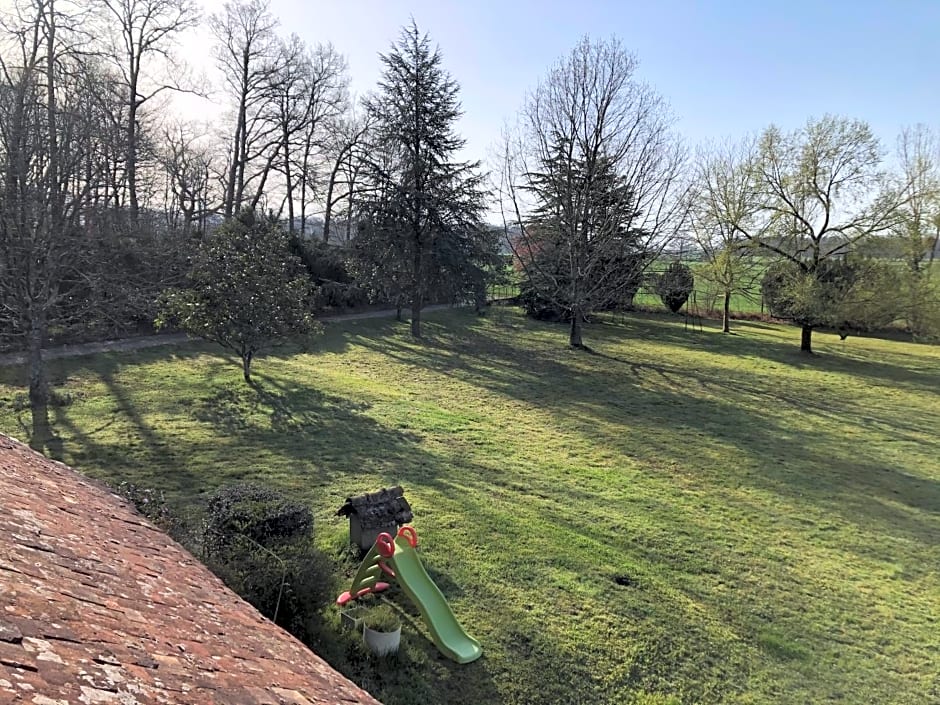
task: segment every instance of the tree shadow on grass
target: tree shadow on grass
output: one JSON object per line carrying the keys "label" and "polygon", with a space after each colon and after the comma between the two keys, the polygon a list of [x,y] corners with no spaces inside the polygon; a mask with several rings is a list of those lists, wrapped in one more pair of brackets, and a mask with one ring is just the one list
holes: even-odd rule
{"label": "tree shadow on grass", "polygon": [[[816,340],[816,354],[809,355],[800,351],[797,338],[792,344],[772,341],[763,337],[756,339],[747,335],[748,329],[768,327],[750,322],[741,322],[734,337],[719,334],[717,329],[707,329],[705,333],[683,330],[673,321],[647,319],[631,323],[639,333],[675,347],[691,350],[703,350],[724,355],[743,355],[796,368],[866,377],[874,381],[888,383],[892,386],[905,386],[920,391],[935,393],[940,391],[940,376],[935,368],[904,366],[887,361],[874,360],[862,351],[830,340]],[[625,331],[623,327],[606,322],[598,322],[595,329],[603,337]],[[902,353],[892,353],[892,358],[908,357]],[[838,344],[842,350],[832,349]]]}
{"label": "tree shadow on grass", "polygon": [[720,397],[737,398],[764,399],[767,404],[796,413],[807,413],[823,421],[839,423],[855,417],[859,422],[868,424],[870,428],[892,436],[894,440],[920,442],[924,434],[930,434],[930,425],[900,418],[895,415],[888,424],[876,417],[877,409],[869,406],[861,410],[855,400],[829,396],[824,402],[808,394],[799,395],[782,388],[767,385],[765,377],[757,373],[737,371],[733,380],[724,379],[712,374],[648,362],[635,362],[594,350],[591,354],[622,366],[635,378],[640,379],[655,373],[661,383],[679,388],[692,383],[700,390]]}
{"label": "tree shadow on grass", "polygon": [[[446,472],[440,460],[422,451],[411,438],[387,428],[368,416],[369,405],[322,392],[310,386],[256,373],[257,386],[244,385],[234,373],[232,384],[212,387],[179,410],[170,399],[159,403],[181,415],[178,426],[185,426],[186,420],[215,429],[208,438],[198,438],[149,421],[153,408],[142,408],[120,373],[121,360],[98,360],[87,372],[103,382],[114,405],[113,418],[92,429],[80,428],[67,407],[59,410],[55,422],[65,433],[70,453],[106,470],[112,484],[126,478],[142,486],[163,489],[185,507],[199,503],[200,496],[222,483],[238,479],[254,479],[278,486],[305,498],[319,486],[346,484],[351,494],[360,474],[375,482],[376,475],[396,476],[403,468],[422,467],[422,482],[433,485],[437,473]],[[409,684],[422,683],[429,688],[426,701],[433,702],[441,689],[452,703],[498,702],[500,698],[485,662],[460,666],[439,658],[433,645],[419,638],[422,663],[401,662],[402,673],[385,672],[378,660],[348,660],[344,654],[332,654],[335,664],[361,683],[368,684],[377,693],[388,693],[387,703],[411,703]],[[122,436],[107,433],[118,418],[130,431]],[[259,448],[271,454],[276,467],[256,455]],[[218,467],[204,462],[209,455],[219,458]],[[444,576],[437,576],[448,589],[457,590]],[[316,627],[325,639],[330,635],[322,624]]]}
{"label": "tree shadow on grass", "polygon": [[[720,482],[750,484],[790,498],[795,505],[806,502],[865,531],[873,530],[887,536],[901,536],[927,546],[940,539],[940,483],[937,479],[905,473],[874,447],[860,448],[857,441],[827,428],[861,416],[850,402],[811,402],[736,382],[732,391],[718,381],[701,376],[699,382],[715,392],[710,398],[683,393],[682,376],[673,378],[675,393],[659,387],[652,392],[641,388],[631,389],[631,404],[619,414],[623,427],[632,427],[630,453],[636,457],[665,458],[693,471],[699,464],[699,454],[712,443],[730,444],[745,453],[743,458],[756,470],[743,473],[729,467]],[[577,401],[577,409],[589,412],[584,423],[567,414],[559,417],[560,422],[577,425],[584,434],[601,434],[595,422],[618,416],[609,403],[589,398]],[[926,429],[904,419],[879,422],[878,431],[894,440],[922,444]],[[660,444],[654,440],[670,427],[694,428],[700,435],[701,445],[691,442]],[[793,429],[782,422],[781,407],[819,421],[808,428]],[[670,371],[659,369],[653,372],[669,382]],[[940,443],[934,442],[936,457],[940,457]],[[617,444],[618,438],[608,438],[610,444]]]}
{"label": "tree shadow on grass", "polygon": [[[83,428],[75,422],[68,407],[54,409],[53,427],[64,431],[61,450],[63,458],[67,452],[79,470],[86,470],[94,466],[100,466],[97,474],[113,486],[122,481],[130,482],[149,489],[165,489],[176,497],[200,495],[202,488],[202,478],[192,471],[186,460],[187,449],[173,438],[165,437],[146,422],[124,387],[117,381],[111,368],[103,369],[99,367],[98,372],[116,403],[116,409],[93,428]],[[104,440],[123,416],[130,423],[133,430],[131,434],[110,437],[110,441]],[[166,477],[163,473],[168,468],[172,468],[172,477]]]}
{"label": "tree shadow on grass", "polygon": [[[670,460],[694,471],[700,461],[695,444],[664,442],[664,431],[676,426],[697,431],[704,447],[713,442],[737,447],[758,471],[742,474],[730,467],[721,483],[750,483],[791,498],[795,503],[807,502],[858,527],[927,543],[938,538],[936,516],[940,509],[940,484],[934,478],[909,476],[888,462],[879,462],[879,452],[860,452],[853,442],[826,428],[831,424],[858,424],[859,412],[852,399],[804,397],[774,388],[746,373],[731,381],[705,371],[689,370],[677,365],[627,361],[597,352],[612,364],[590,368],[581,363],[585,352],[566,350],[560,340],[558,350],[526,349],[523,356],[512,345],[470,325],[420,343],[361,337],[355,343],[407,364],[429,369],[525,402],[551,413],[560,428],[587,436],[603,436],[602,427],[621,424],[627,433],[604,440],[630,457],[655,461]],[[931,432],[929,421],[888,418],[878,422],[878,432],[899,441],[918,442]],[[778,411],[781,407],[805,420],[819,421],[811,431],[787,427]],[[855,372],[855,364],[825,359],[804,363]],[[867,364],[861,374],[877,369],[904,379],[905,373],[891,365]],[[689,344],[683,335],[666,332],[661,336]],[[766,349],[762,340],[746,345],[758,352]],[[879,414],[872,412],[863,429],[869,429]],[[724,352],[729,348],[725,339],[714,347]],[[800,355],[788,349],[779,355]],[[705,394],[689,388],[691,381]]]}
{"label": "tree shadow on grass", "polygon": [[[578,526],[555,514],[568,504],[569,488],[556,488],[556,497],[536,502],[522,487],[511,490],[518,493],[514,509],[492,503],[487,487],[491,469],[471,466],[457,475],[471,478],[478,491],[466,492],[463,483],[444,480],[440,489],[449,502],[461,505],[467,524],[486,528],[485,532],[466,537],[467,542],[495,555],[485,563],[488,572],[466,576],[455,594],[463,598],[462,610],[475,609],[479,631],[474,634],[507,665],[508,701],[525,701],[524,694],[511,691],[515,684],[541,683],[540,702],[555,703],[628,701],[633,690],[669,689],[664,677],[674,678],[681,670],[683,686],[690,695],[718,683],[729,692],[735,688],[736,669],[726,641],[708,636],[702,609],[688,610],[675,590],[661,591],[653,583],[664,583],[659,566],[642,573],[642,587],[621,595],[607,593],[614,590],[613,573],[631,539],[588,517]],[[644,666],[649,648],[666,649],[663,637],[675,652],[658,674]],[[688,635],[697,634],[697,644],[713,656],[706,665],[693,650],[679,648]],[[671,633],[651,642],[632,638],[661,628],[668,623]],[[572,592],[566,582],[554,579],[558,574],[575,575],[584,592]],[[534,529],[546,519],[554,527],[547,532]],[[610,629],[606,639],[596,634],[600,626]],[[450,563],[460,563],[460,552],[451,555]],[[540,678],[535,674],[539,668],[550,675]]]}
{"label": "tree shadow on grass", "polygon": [[262,418],[266,419],[266,425],[275,433],[321,432],[327,424],[334,422],[338,414],[358,414],[368,409],[369,405],[326,394],[319,390],[307,388],[289,387],[268,378],[252,386],[242,385],[217,389],[207,396],[191,400],[190,413],[196,420],[213,425],[223,434],[232,435],[254,431]]}
{"label": "tree shadow on grass", "polygon": [[[256,372],[258,384],[253,388],[243,383],[233,363],[231,381],[209,387],[209,393],[182,399],[172,393],[154,397],[152,389],[135,389],[135,379],[121,376],[123,366],[164,359],[184,361],[206,355],[201,349],[168,354],[166,350],[149,350],[132,353],[116,353],[89,359],[59,360],[64,377],[77,372],[104,384],[113,406],[105,411],[100,424],[77,423],[73,407],[56,408],[53,422],[65,436],[63,452],[80,470],[84,466],[114,475],[112,481],[129,480],[146,487],[161,489],[177,501],[187,505],[224,482],[263,477],[268,463],[281,470],[276,481],[283,482],[294,472],[293,490],[311,481],[324,486],[334,474],[386,472],[393,476],[395,464],[406,465],[417,453],[414,439],[386,428],[367,415],[368,405],[326,394],[308,385],[287,383]],[[231,360],[219,356],[213,363],[215,369],[227,367]],[[144,409],[137,392],[150,392]],[[193,468],[208,465],[211,472],[194,473]],[[214,429],[211,434],[200,430],[201,425]],[[285,463],[293,469],[285,473]]]}

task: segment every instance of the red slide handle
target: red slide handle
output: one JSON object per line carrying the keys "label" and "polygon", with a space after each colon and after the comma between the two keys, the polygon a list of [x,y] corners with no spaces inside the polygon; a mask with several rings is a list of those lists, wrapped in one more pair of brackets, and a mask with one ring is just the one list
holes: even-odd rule
{"label": "red slide handle", "polygon": [[418,543],[417,531],[411,526],[402,526],[398,532],[398,536],[405,536],[412,548],[416,548]]}
{"label": "red slide handle", "polygon": [[390,533],[383,532],[378,535],[376,539],[376,546],[380,555],[386,558],[391,558],[395,551],[395,545]]}

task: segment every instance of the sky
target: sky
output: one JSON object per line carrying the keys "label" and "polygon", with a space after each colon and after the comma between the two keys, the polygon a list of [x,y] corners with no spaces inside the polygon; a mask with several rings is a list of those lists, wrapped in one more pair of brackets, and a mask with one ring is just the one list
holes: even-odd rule
{"label": "sky", "polygon": [[[295,33],[310,44],[329,41],[348,58],[354,91],[361,95],[373,89],[382,69],[377,53],[386,51],[411,16],[442,50],[444,66],[460,84],[464,113],[459,128],[467,140],[466,156],[483,160],[491,153],[506,120],[512,120],[530,89],[585,34],[604,39],[615,34],[640,61],[637,77],[655,88],[670,104],[679,131],[691,146],[713,139],[734,138],[759,131],[773,122],[788,130],[828,113],[866,120],[890,152],[901,129],[919,122],[940,128],[940,0],[647,0],[643,2],[588,0],[561,2],[551,0],[271,0],[271,11],[280,19],[284,34]],[[205,27],[185,40],[183,54],[197,66],[210,64],[211,35]],[[207,14],[222,8],[222,0],[201,0]]]}

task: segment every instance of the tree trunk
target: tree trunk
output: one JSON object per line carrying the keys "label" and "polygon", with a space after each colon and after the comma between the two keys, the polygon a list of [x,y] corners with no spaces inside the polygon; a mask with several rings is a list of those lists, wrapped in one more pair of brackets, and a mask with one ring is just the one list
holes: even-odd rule
{"label": "tree trunk", "polygon": [[332,204],[332,197],[334,185],[334,181],[335,171],[328,183],[323,222],[323,231],[322,236],[324,244],[329,244],[331,222]]}
{"label": "tree trunk", "polygon": [[309,128],[305,134],[299,186],[300,190],[300,229],[301,235],[306,235],[306,230],[307,195],[309,168],[309,161],[312,147],[311,142],[311,134]]}
{"label": "tree trunk", "polygon": [[800,346],[801,352],[812,353],[812,337],[813,327],[808,325],[802,325],[801,336],[801,348]]}
{"label": "tree trunk", "polygon": [[333,194],[336,180],[344,152],[342,150],[333,166],[328,180],[324,214],[323,233],[323,240],[324,244],[329,244],[330,229],[333,200]]}
{"label": "tree trunk", "polygon": [[229,170],[229,181],[227,185],[225,203],[225,218],[230,217],[241,209],[243,199],[245,162],[247,155],[247,103],[250,89],[249,84],[250,57],[247,51],[244,51],[241,58],[241,78],[236,130],[234,138],[232,160]]}
{"label": "tree trunk", "polygon": [[238,131],[241,127],[240,122],[236,129],[236,134],[233,139],[231,159],[228,170],[227,182],[225,188],[225,192],[223,209],[224,217],[229,219],[233,214],[234,210],[235,190],[235,185],[237,170],[239,135]]}
{"label": "tree trunk", "polygon": [[36,450],[43,451],[51,436],[48,411],[48,389],[42,353],[42,346],[44,338],[44,326],[38,322],[34,322],[31,328],[28,353],[29,367],[29,396],[32,428],[31,433],[30,446]]}
{"label": "tree trunk", "polygon": [[724,291],[723,312],[722,332],[726,333],[730,333],[730,309],[731,291]]}
{"label": "tree trunk", "polygon": [[424,258],[420,246],[418,252],[415,253],[413,262],[414,270],[412,281],[411,329],[411,335],[416,338],[421,338],[421,310],[423,306],[423,284]]}
{"label": "tree trunk", "polygon": [[282,134],[282,146],[284,153],[284,171],[286,194],[288,208],[289,234],[295,233],[294,216],[294,208],[293,195],[294,187],[290,167],[290,136],[288,126],[285,119]]}
{"label": "tree trunk", "polygon": [[487,305],[487,293],[485,287],[478,286],[475,290],[474,300],[475,312],[479,315],[483,315],[485,309]]}
{"label": "tree trunk", "polygon": [[411,311],[411,335],[416,338],[421,338],[421,312],[422,304],[420,292],[416,289],[412,298]]}
{"label": "tree trunk", "polygon": [[249,385],[253,385],[250,370],[253,355],[252,351],[242,352],[243,374],[244,380]]}
{"label": "tree trunk", "polygon": [[579,311],[574,311],[572,314],[569,341],[570,346],[576,348],[583,348],[581,317]]}
{"label": "tree trunk", "polygon": [[129,108],[126,139],[126,152],[125,156],[127,181],[129,200],[129,214],[132,227],[136,229],[139,221],[139,207],[137,185],[137,112],[138,108],[137,93],[137,73],[132,66],[131,80],[129,86]]}

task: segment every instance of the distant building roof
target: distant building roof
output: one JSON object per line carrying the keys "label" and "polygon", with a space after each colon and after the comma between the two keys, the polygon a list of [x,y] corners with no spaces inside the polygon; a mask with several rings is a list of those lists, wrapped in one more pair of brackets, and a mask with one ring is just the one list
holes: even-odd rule
{"label": "distant building roof", "polygon": [[175,542],[148,522],[124,501],[63,465],[46,459],[0,433],[0,703],[40,705],[209,705],[293,705],[366,703],[377,705],[377,701],[331,668],[325,662],[242,600]]}
{"label": "distant building roof", "polygon": [[404,497],[402,487],[397,486],[375,492],[347,498],[346,503],[337,511],[337,515],[353,515],[357,516],[363,529],[375,529],[385,527],[394,523],[400,525],[406,524],[414,518],[410,505]]}

